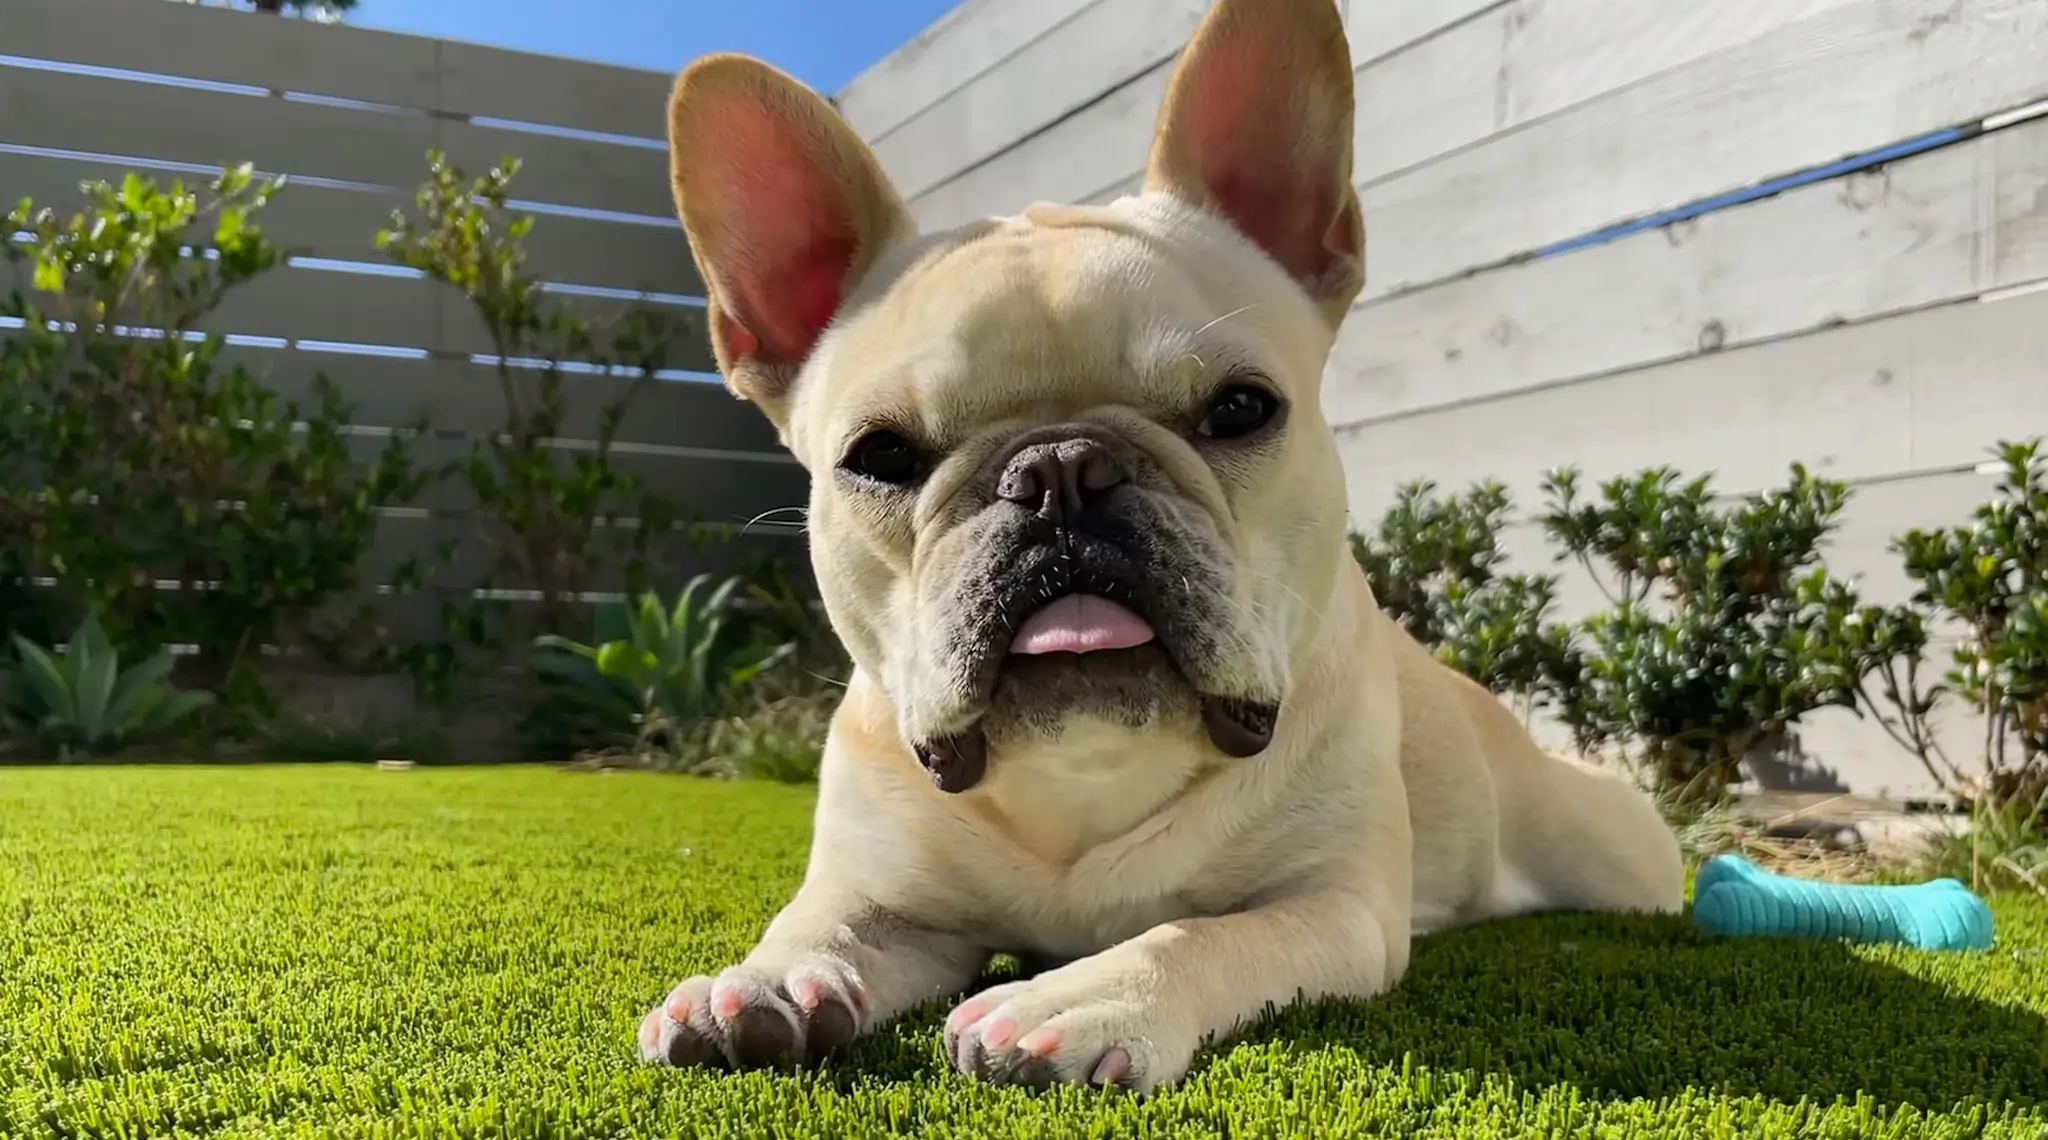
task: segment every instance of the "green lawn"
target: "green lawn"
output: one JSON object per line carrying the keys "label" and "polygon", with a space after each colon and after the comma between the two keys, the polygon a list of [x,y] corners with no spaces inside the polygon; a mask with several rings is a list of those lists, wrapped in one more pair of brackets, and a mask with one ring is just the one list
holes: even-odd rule
{"label": "green lawn", "polygon": [[2048,906],[2002,901],[1996,951],[1977,956],[1933,956],[1822,945],[1718,942],[1679,924],[1564,917],[1508,922],[1424,941],[1402,988],[1379,1002],[1294,1012],[1201,1060],[1183,1087],[1149,1101],[1070,1090],[1042,1094],[982,1087],[941,1067],[936,1009],[868,1042],[819,1074],[726,1076],[642,1068],[632,1053],[636,1020],[678,978],[737,958],[801,875],[810,792],[782,786],[535,770],[122,769],[0,770],[0,1136],[795,1136],[1364,1136],[2043,1137],[2048,1127]]}

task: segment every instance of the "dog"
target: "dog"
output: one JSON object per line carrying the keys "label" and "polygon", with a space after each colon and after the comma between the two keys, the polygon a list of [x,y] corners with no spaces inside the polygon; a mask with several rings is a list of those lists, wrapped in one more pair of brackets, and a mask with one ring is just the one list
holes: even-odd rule
{"label": "dog", "polygon": [[956,1068],[999,1084],[1075,1083],[1145,1092],[1183,1079],[1199,1049],[1296,1000],[1374,998],[1402,979],[1416,934],[1541,909],[1668,913],[1681,908],[1683,869],[1676,838],[1648,797],[1616,774],[1543,752],[1501,701],[1437,661],[1380,610],[1349,550],[1345,480],[1318,394],[1335,332],[1364,284],[1364,228],[1353,184],[1353,78],[1342,20],[1332,0],[1217,0],[1175,65],[1138,193],[1102,206],[1047,205],[924,235],[871,152],[825,100],[782,72],[744,55],[707,55],[682,70],[672,91],[669,137],[676,211],[706,282],[715,358],[732,392],[758,406],[812,477],[807,529],[823,602],[856,667],[824,748],[812,847],[803,883],[741,963],[681,983],[639,1025],[645,1061],[735,1069],[815,1061],[926,1001],[960,999],[998,952],[1065,963],[959,1000],[943,1029]]}

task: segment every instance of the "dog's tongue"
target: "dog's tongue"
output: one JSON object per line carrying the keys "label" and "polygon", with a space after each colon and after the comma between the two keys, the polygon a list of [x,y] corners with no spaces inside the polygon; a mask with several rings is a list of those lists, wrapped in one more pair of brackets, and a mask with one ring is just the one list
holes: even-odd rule
{"label": "dog's tongue", "polygon": [[1155,633],[1144,619],[1129,609],[1099,596],[1071,595],[1056,600],[1032,615],[1025,621],[1013,640],[1011,651],[1020,654],[1085,653],[1129,648],[1151,642]]}

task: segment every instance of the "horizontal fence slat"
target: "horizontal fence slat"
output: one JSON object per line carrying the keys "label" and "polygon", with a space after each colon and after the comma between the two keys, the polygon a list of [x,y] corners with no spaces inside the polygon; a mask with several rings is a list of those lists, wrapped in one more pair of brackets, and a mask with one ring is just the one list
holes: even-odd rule
{"label": "horizontal fence slat", "polygon": [[250,13],[149,0],[8,0],[1,54],[242,85],[652,139],[663,138],[663,110],[671,77],[662,73],[356,27],[255,16]]}
{"label": "horizontal fence slat", "polygon": [[1013,212],[1035,201],[1071,202],[1087,198],[1106,188],[1129,180],[1130,173],[1144,166],[1148,141],[1172,71],[1164,62],[1116,90],[1104,93],[1086,110],[1049,125],[1002,152],[908,200],[913,212],[926,232],[946,229],[989,215]]}
{"label": "horizontal fence slat", "polygon": [[852,79],[836,96],[842,113],[864,139],[876,139],[944,99],[1078,14],[1117,0],[969,0],[946,13],[924,31]]}
{"label": "horizontal fence slat", "polygon": [[[663,368],[707,373],[716,369],[707,331],[707,310],[697,306],[657,304],[604,296],[554,294],[550,299],[564,309],[582,315],[602,343],[616,331],[629,313],[643,308],[672,322],[673,333]],[[451,289],[435,285],[443,292],[437,348],[450,352],[496,354],[497,348],[476,307]],[[372,277],[366,280],[400,280]]]}
{"label": "horizontal fence slat", "polygon": [[[475,435],[501,430],[507,417],[500,377],[495,365],[443,358],[373,355],[232,344],[222,349],[218,367],[244,367],[269,390],[309,411],[316,407],[316,377],[326,376],[352,408],[349,424],[370,428],[409,428],[424,416],[429,429]],[[742,457],[737,462],[794,463],[769,422],[752,404],[739,400],[718,382],[565,372],[563,379],[566,409],[561,438],[573,441],[595,441],[606,409],[624,399],[628,407],[612,438],[619,444],[699,450]],[[541,381],[539,372],[515,367],[509,374],[521,393],[533,392]],[[12,334],[0,329],[0,341]]]}
{"label": "horizontal fence slat", "polygon": [[[1369,183],[1762,35],[1778,27],[1843,4],[1850,0],[1723,0],[1709,5],[1686,0],[1582,0],[1569,4],[1514,0],[1358,72],[1355,180]],[[1404,5],[1361,5],[1388,12]]]}
{"label": "horizontal fence slat", "polygon": [[2048,50],[2048,7],[2029,0],[1856,0],[1437,161],[1364,191],[1364,216],[1373,238],[1368,244],[1368,298],[1434,283],[1635,217],[1644,216],[2033,101],[2048,93],[2048,75],[2038,64]]}
{"label": "horizontal fence slat", "polygon": [[460,301],[443,286],[429,280],[286,267],[230,293],[202,326],[211,331],[260,336],[433,349],[453,347],[442,342],[443,310]]}
{"label": "horizontal fence slat", "polygon": [[[661,495],[681,513],[679,521],[772,534],[801,523],[808,503],[808,475],[784,455],[749,453],[677,454],[619,449],[610,454],[612,468],[635,475],[643,491]],[[415,500],[390,506],[457,516],[480,510],[478,500],[467,480],[459,473],[428,486]],[[431,437],[413,442],[412,454],[423,469],[461,459],[471,454],[473,439]],[[372,435],[349,436],[349,449],[358,463],[371,463],[389,447],[389,437]],[[575,447],[554,449],[560,466],[574,461]]]}
{"label": "horizontal fence slat", "polygon": [[[1041,126],[1094,101],[1105,89],[1148,71],[1177,55],[1209,7],[1209,0],[1105,0],[1089,7],[909,119],[876,143],[875,152],[902,193],[912,198],[966,169],[1007,149]],[[1142,164],[1142,153],[1125,164]]]}
{"label": "horizontal fence slat", "polygon": [[1502,6],[1502,0],[1349,0],[1346,15],[1346,29],[1355,66],[1361,66],[1372,60],[1387,55],[1477,14]]}
{"label": "horizontal fence slat", "polygon": [[[680,225],[654,225],[540,214],[525,241],[527,271],[543,281],[689,296],[702,296],[702,284]],[[280,246],[305,256],[389,264],[388,256],[375,248],[374,235],[389,222],[394,208],[417,215],[411,191],[362,190],[303,183],[289,184],[256,216],[269,239]],[[130,170],[151,178],[164,189],[178,179],[206,199],[205,187],[214,175],[43,155],[0,153],[0,205],[8,209],[25,196],[68,215],[84,202],[77,185],[84,180],[105,180],[117,186]]]}
{"label": "horizontal fence slat", "polygon": [[[664,496],[682,511],[687,521],[738,528],[801,523],[808,503],[808,477],[801,467],[779,456],[763,455],[755,459],[616,451],[610,456],[614,469],[634,474],[644,489]],[[458,478],[435,485],[414,505],[439,512],[455,513],[473,510],[478,502],[468,483]],[[435,440],[435,455],[453,459],[468,452],[464,440]],[[366,457],[381,448],[382,442],[364,438],[362,452]]]}
{"label": "horizontal fence slat", "polygon": [[212,166],[249,162],[264,171],[399,188],[414,188],[428,175],[427,150],[438,146],[469,175],[481,174],[504,155],[518,156],[524,163],[512,191],[521,200],[662,217],[673,211],[663,151],[491,128],[419,114],[375,111],[192,88],[138,83],[83,74],[0,66],[0,142],[115,156],[147,158]]}
{"label": "horizontal fence slat", "polygon": [[[284,266],[230,292],[200,327],[209,331],[250,336],[427,350],[456,354],[496,354],[497,348],[474,307],[451,287],[423,278]],[[551,298],[564,309],[583,316],[602,340],[633,308],[646,307],[674,320],[676,330],[664,368],[702,372],[715,370],[702,308],[678,305],[652,305],[608,297],[558,294]],[[0,269],[0,288],[26,289],[25,272]],[[47,308],[31,293],[31,303]]]}
{"label": "horizontal fence slat", "polygon": [[[233,346],[223,350],[226,363],[243,365],[279,394],[311,407],[315,375],[326,375],[355,407],[352,423],[375,427],[406,427],[424,413],[431,427],[443,431],[480,435],[501,429],[507,416],[499,374],[493,365],[441,358],[410,358]],[[789,460],[771,425],[755,407],[734,397],[719,383],[569,373],[564,376],[567,412],[562,436],[574,440],[595,440],[604,410],[630,395],[630,403],[613,439],[620,443],[717,450],[739,454],[758,453]],[[515,368],[510,375],[523,392],[532,390],[540,382],[538,374]]]}
{"label": "horizontal fence slat", "polygon": [[[440,591],[476,589],[489,580],[495,589],[532,589],[536,586],[514,569],[498,573],[503,530],[487,519],[474,516],[401,515],[382,518],[364,565],[362,581],[368,585],[390,585],[409,561],[424,577],[424,589]],[[802,535],[764,532],[700,541],[684,532],[674,531],[651,539],[651,587],[671,593],[696,573],[731,573],[750,560],[768,558],[796,564],[807,560],[807,549]],[[628,585],[623,566],[608,557],[600,563],[586,585],[589,590],[603,592],[622,591]],[[454,560],[444,560],[445,546],[453,546]]]}
{"label": "horizontal fence slat", "polygon": [[1540,477],[1552,466],[1577,464],[1584,484],[1666,463],[1688,474],[1713,472],[1717,489],[1736,494],[1782,484],[1795,460],[1828,477],[1867,482],[1908,472],[1967,467],[1988,459],[1995,441],[2048,432],[2048,292],[1986,303],[1965,302],[1645,369],[1337,431],[1355,522],[1368,526],[1391,504],[1397,484],[1425,476],[1450,490],[1495,477],[1508,487],[1520,512],[1541,510]]}
{"label": "horizontal fence slat", "polygon": [[2039,120],[1891,164],[1884,169],[1808,186],[1658,231],[1647,231],[1566,256],[1490,271],[1361,307],[1351,313],[1340,333],[1324,384],[1324,413],[1336,424],[1393,416],[1752,343],[1940,303],[2048,276],[2048,243],[2036,240],[2042,227],[2034,191],[2048,183],[2048,122]]}
{"label": "horizontal fence slat", "polygon": [[559,127],[648,140],[666,139],[667,105],[675,74],[549,55],[516,51],[455,40],[441,40],[439,111]]}

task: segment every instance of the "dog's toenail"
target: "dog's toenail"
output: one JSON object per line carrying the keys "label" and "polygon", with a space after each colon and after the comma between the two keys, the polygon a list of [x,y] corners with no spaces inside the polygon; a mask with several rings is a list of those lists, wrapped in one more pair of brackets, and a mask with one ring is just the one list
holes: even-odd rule
{"label": "dog's toenail", "polygon": [[957,1032],[981,1018],[986,1012],[986,1004],[978,1001],[970,1001],[954,1009],[947,1019],[947,1030]]}
{"label": "dog's toenail", "polygon": [[664,1009],[669,1018],[680,1024],[688,1021],[692,1008],[692,1003],[688,994],[683,988],[679,987],[665,1000]]}
{"label": "dog's toenail", "polygon": [[712,997],[712,1010],[720,1019],[730,1019],[739,1015],[745,1007],[744,998],[737,989],[728,988],[714,991]]}
{"label": "dog's toenail", "polygon": [[1049,1028],[1040,1028],[1028,1034],[1017,1043],[1018,1050],[1039,1057],[1048,1056],[1058,1048],[1060,1037],[1059,1031]]}
{"label": "dog's toenail", "polygon": [[1014,1021],[1007,1016],[999,1016],[989,1021],[983,1032],[982,1037],[987,1047],[994,1049],[1006,1049],[1016,1037],[1017,1027]]}

